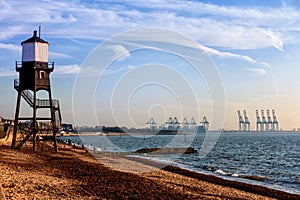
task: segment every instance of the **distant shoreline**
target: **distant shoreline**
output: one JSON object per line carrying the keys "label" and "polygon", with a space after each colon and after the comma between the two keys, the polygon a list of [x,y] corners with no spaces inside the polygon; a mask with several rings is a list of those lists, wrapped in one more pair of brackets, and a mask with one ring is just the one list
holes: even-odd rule
{"label": "distant shoreline", "polygon": [[[101,132],[84,132],[80,133],[68,133],[58,134],[58,136],[68,137],[69,136],[121,136],[140,135],[144,135],[149,136],[149,135],[153,136],[158,134],[156,134],[143,132],[131,132],[125,133],[109,132],[105,133]],[[288,133],[295,134],[300,134],[300,131],[291,131],[293,130],[285,131],[246,131],[226,130],[222,130],[224,131],[218,130],[212,130],[205,133],[196,133],[201,135],[212,134],[217,133],[217,134],[221,133],[222,134],[265,134],[284,134]],[[193,133],[187,133],[186,135],[193,135]],[[183,133],[180,133],[176,135],[184,135]],[[175,135],[177,134],[170,134],[170,136]]]}

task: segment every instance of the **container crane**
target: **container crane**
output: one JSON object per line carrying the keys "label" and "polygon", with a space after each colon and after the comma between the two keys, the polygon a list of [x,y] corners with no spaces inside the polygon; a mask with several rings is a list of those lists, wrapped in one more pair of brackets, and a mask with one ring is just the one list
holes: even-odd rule
{"label": "container crane", "polygon": [[244,120],[245,118],[244,125],[244,131],[250,131],[250,122],[246,113],[246,110],[244,110]]}
{"label": "container crane", "polygon": [[196,128],[197,123],[196,123],[194,118],[192,116],[190,123],[190,129],[193,130]]}
{"label": "container crane", "polygon": [[178,121],[177,117],[174,117],[173,123],[174,121],[174,127],[175,129],[179,129],[180,125],[179,121]]}
{"label": "container crane", "polygon": [[273,122],[271,117],[270,114],[269,110],[267,110],[267,125],[266,130],[274,129],[273,128]]}
{"label": "container crane", "polygon": [[238,110],[238,114],[239,124],[239,131],[242,131],[242,127],[244,126],[244,121],[242,116],[241,115],[240,110]]}
{"label": "container crane", "polygon": [[262,122],[262,124],[261,131],[265,131],[267,124],[266,117],[264,116],[264,112],[265,111],[261,110]]}
{"label": "container crane", "polygon": [[146,124],[150,124],[149,125],[150,130],[156,130],[157,128],[157,124],[154,120],[152,116],[147,123],[146,121]]}
{"label": "container crane", "polygon": [[208,131],[209,125],[209,123],[206,117],[204,115],[202,122],[201,123],[205,129],[207,131]]}
{"label": "container crane", "polygon": [[278,123],[277,118],[275,114],[275,110],[272,110],[273,120],[273,125],[272,129],[278,131]]}
{"label": "container crane", "polygon": [[189,124],[187,120],[187,118],[184,118],[181,124],[182,124],[184,130],[188,130],[189,128]]}
{"label": "container crane", "polygon": [[165,124],[169,125],[168,126],[168,129],[174,129],[174,122],[172,118],[173,117],[169,117],[169,119]]}
{"label": "container crane", "polygon": [[257,118],[256,125],[256,131],[259,131],[259,129],[262,130],[262,124],[259,114],[258,110],[256,110],[256,120]]}

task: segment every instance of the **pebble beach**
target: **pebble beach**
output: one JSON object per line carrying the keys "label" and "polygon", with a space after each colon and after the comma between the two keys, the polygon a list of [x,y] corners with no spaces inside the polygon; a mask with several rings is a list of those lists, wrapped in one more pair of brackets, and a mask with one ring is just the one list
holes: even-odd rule
{"label": "pebble beach", "polygon": [[21,150],[11,150],[8,142],[0,144],[0,199],[2,193],[2,199],[296,199],[300,197],[296,195],[291,195],[271,190],[250,190],[244,185],[234,184],[204,175],[200,175],[171,166],[167,166],[161,169],[159,165],[151,162],[135,159],[130,159],[120,156],[105,154],[99,154],[95,155],[83,148],[78,148],[71,146],[59,144],[58,153],[53,153],[53,149],[51,143],[46,143],[42,145],[44,149],[38,148],[34,154],[31,150],[31,145],[29,141],[23,146]]}

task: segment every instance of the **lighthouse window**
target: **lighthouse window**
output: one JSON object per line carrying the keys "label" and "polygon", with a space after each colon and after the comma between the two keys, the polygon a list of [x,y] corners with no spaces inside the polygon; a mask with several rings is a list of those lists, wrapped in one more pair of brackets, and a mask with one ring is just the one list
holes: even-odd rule
{"label": "lighthouse window", "polygon": [[44,79],[45,77],[45,72],[44,71],[40,71],[40,79]]}

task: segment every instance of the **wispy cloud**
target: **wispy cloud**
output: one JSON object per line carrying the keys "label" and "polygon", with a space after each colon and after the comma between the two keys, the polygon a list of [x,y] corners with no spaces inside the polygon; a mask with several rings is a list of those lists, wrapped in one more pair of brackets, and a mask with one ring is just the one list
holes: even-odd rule
{"label": "wispy cloud", "polygon": [[61,66],[57,66],[54,71],[56,73],[54,74],[61,75],[68,75],[77,74],[80,70],[80,66],[76,64],[72,65],[67,65]]}
{"label": "wispy cloud", "polygon": [[[237,59],[242,60],[246,62],[264,67],[271,67],[268,63],[257,60],[249,56],[233,53],[226,51],[221,51],[214,48],[205,46],[198,43],[182,35],[175,32],[158,29],[141,29],[136,31],[133,33],[125,33],[122,43],[123,45],[128,46],[126,45],[136,48],[143,48],[156,50],[161,51],[165,51],[165,49],[168,49],[168,46],[179,45],[177,46],[182,46],[185,50],[181,51],[185,56],[189,57],[193,57],[195,58],[200,56],[198,55],[194,55],[195,52],[188,50],[195,49],[200,49],[212,56],[216,56],[223,59]],[[145,43],[145,41],[152,41],[149,43]],[[124,46],[122,46],[124,52]],[[151,34],[148,33],[151,31]]]}
{"label": "wispy cloud", "polygon": [[[289,31],[300,31],[300,12],[296,8],[286,5],[277,8],[265,7],[250,7],[224,6],[208,3],[203,3],[195,1],[151,1],[143,2],[135,0],[126,1],[126,7],[123,1],[97,1],[89,4],[79,1],[72,1],[68,2],[60,1],[44,1],[30,0],[26,1],[2,0],[0,8],[0,21],[7,25],[1,29],[0,39],[11,37],[11,35],[22,34],[36,24],[44,24],[47,34],[57,37],[88,38],[94,39],[105,38],[131,28],[156,27],[172,28],[188,35],[202,44],[209,46],[216,46],[234,49],[254,49],[272,46],[282,51],[285,42],[295,39],[289,35]],[[18,27],[14,24],[23,24]],[[30,8],[24,9],[30,4]],[[25,15],[27,20],[23,19]]]}
{"label": "wispy cloud", "polygon": [[[5,24],[8,24],[5,26],[0,26],[0,40],[10,39],[11,38],[17,35],[18,35],[24,31],[24,25],[19,25],[17,26],[13,24],[10,24],[6,22]],[[0,21],[2,22],[6,19],[1,16],[1,14],[6,13],[5,9],[0,7]],[[8,16],[11,14],[9,13],[8,12],[6,16]],[[0,4],[1,6],[1,2],[5,2],[3,1],[1,1]]]}
{"label": "wispy cloud", "polygon": [[8,77],[17,76],[18,75],[15,71],[0,69],[0,77]]}
{"label": "wispy cloud", "polygon": [[120,56],[118,59],[118,61],[123,61],[125,59],[130,57],[131,56],[129,52],[124,46],[120,45],[111,45],[107,47],[111,49],[115,52],[115,55]]}
{"label": "wispy cloud", "polygon": [[136,68],[136,66],[130,65],[126,66],[120,67],[113,69],[109,68],[107,70],[106,68],[103,75],[110,75],[125,71],[131,70],[135,68]]}
{"label": "wispy cloud", "polygon": [[[57,66],[54,71],[54,74],[58,76],[63,76],[61,77],[72,75],[77,75],[81,77],[98,77],[102,72],[104,70],[99,67],[95,66],[81,66],[77,64],[72,64],[74,65],[67,65]],[[118,69],[119,71],[124,69]]]}
{"label": "wispy cloud", "polygon": [[230,58],[243,60],[253,64],[258,64],[265,67],[270,67],[270,65],[269,64],[265,62],[261,62],[254,59],[249,56],[242,55],[228,52],[224,52],[211,48],[203,46],[202,45],[202,49],[209,54],[212,55],[218,56],[218,57],[230,59]]}
{"label": "wispy cloud", "polygon": [[72,57],[63,53],[51,52],[50,50],[49,55],[49,57],[54,58],[70,58]]}
{"label": "wispy cloud", "polygon": [[22,50],[20,45],[9,44],[5,43],[0,43],[0,49],[3,49],[11,51],[21,52],[21,50]]}
{"label": "wispy cloud", "polygon": [[254,73],[258,75],[263,75],[267,74],[267,73],[266,69],[260,68],[246,68],[246,70]]}

